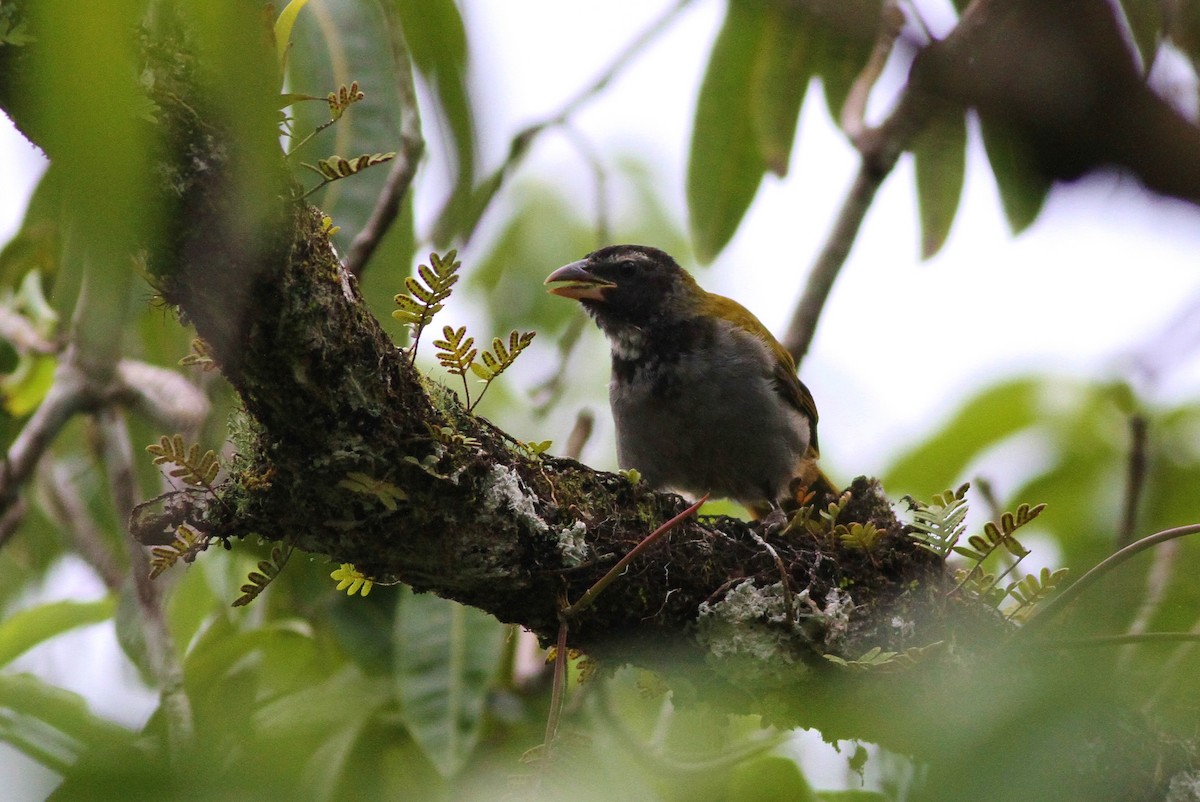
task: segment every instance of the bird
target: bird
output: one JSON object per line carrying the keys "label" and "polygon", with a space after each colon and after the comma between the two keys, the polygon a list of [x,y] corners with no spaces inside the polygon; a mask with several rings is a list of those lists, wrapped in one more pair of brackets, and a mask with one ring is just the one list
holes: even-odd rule
{"label": "bird", "polygon": [[606,336],[611,350],[610,404],[615,426],[618,463],[622,469],[635,469],[652,488],[732,499],[745,507],[754,519],[771,518],[776,524],[812,490],[836,495],[832,484],[818,467],[817,409],[812,394],[798,378],[793,358],[752,313],[734,300],[706,291],[667,253],[651,246],[624,244],[604,247],[551,272],[544,282],[551,294],[578,301]]}

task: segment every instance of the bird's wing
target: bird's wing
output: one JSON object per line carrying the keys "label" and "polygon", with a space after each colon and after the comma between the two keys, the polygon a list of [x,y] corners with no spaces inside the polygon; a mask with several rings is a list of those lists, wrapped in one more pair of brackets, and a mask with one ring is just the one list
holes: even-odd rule
{"label": "bird's wing", "polygon": [[754,315],[735,301],[712,293],[705,293],[703,307],[705,314],[722,318],[741,330],[753,336],[766,345],[774,358],[772,377],[774,388],[788,403],[803,414],[810,421],[810,446],[811,456],[816,457],[819,453],[816,430],[818,415],[813,395],[797,376],[795,364],[790,354]]}
{"label": "bird's wing", "polygon": [[817,432],[818,413],[812,394],[798,377],[791,355],[771,336],[767,343],[776,357],[775,366],[773,373],[774,387],[785,399],[790,404],[807,417],[810,423],[810,442],[809,447],[814,457],[819,455]]}

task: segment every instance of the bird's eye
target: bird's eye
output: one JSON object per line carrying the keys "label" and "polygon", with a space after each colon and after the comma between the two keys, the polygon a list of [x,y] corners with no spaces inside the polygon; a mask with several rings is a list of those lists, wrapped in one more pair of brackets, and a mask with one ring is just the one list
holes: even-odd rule
{"label": "bird's eye", "polygon": [[636,272],[636,264],[631,260],[624,260],[618,264],[617,268],[620,275],[624,277],[630,277]]}

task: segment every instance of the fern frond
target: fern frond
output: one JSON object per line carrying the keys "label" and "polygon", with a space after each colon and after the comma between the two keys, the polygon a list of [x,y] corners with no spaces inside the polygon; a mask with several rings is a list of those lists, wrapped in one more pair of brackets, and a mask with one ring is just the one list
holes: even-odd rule
{"label": "fern frond", "polygon": [[444,444],[451,445],[459,445],[471,447],[480,446],[480,441],[476,438],[459,433],[449,426],[435,426],[426,422],[426,427],[435,440]]}
{"label": "fern frond", "polygon": [[909,497],[913,515],[909,536],[921,547],[945,559],[955,547],[965,530],[965,522],[968,506],[965,496],[970,484],[965,483],[956,490],[949,490],[934,496],[931,503],[927,505]]}
{"label": "fern frond", "polygon": [[379,480],[367,474],[359,472],[351,472],[343,479],[338,482],[339,487],[358,493],[375,497],[388,511],[396,511],[398,501],[406,501],[408,497],[406,492],[394,484],[383,480]]}
{"label": "fern frond", "polygon": [[193,338],[191,344],[192,348],[192,352],[180,359],[178,363],[182,366],[196,366],[207,372],[216,368],[216,364],[212,356],[211,349],[205,341],[199,338]]}
{"label": "fern frond", "polygon": [[515,330],[510,332],[507,346],[499,337],[493,339],[491,351],[485,350],[479,355],[482,363],[476,362],[471,364],[470,368],[475,375],[486,383],[473,404],[468,407],[468,413],[481,401],[492,381],[514,363],[519,354],[527,348],[535,337],[536,332],[530,331],[522,333]]}
{"label": "fern frond", "polygon": [[1059,586],[1068,574],[1068,568],[1062,568],[1052,571],[1044,566],[1038,575],[1028,574],[1022,579],[1011,583],[1005,592],[1018,602],[1016,607],[1005,617],[1009,620],[1024,621],[1033,613],[1035,607]]}
{"label": "fern frond", "polygon": [[187,447],[181,435],[176,433],[173,437],[162,435],[158,443],[146,447],[146,451],[154,457],[153,461],[155,465],[171,464],[177,466],[167,474],[195,487],[202,487],[214,493],[212,483],[220,470],[220,466],[215,452],[210,449],[202,453],[199,443]]}
{"label": "fern frond", "polygon": [[191,527],[185,524],[177,526],[174,540],[168,546],[156,546],[151,549],[149,578],[154,579],[181,559],[188,563],[192,562],[199,553],[207,549],[210,544],[210,538],[206,535],[202,535]]}
{"label": "fern frond", "polygon": [[235,607],[247,605],[259,596],[278,575],[286,564],[294,548],[290,544],[285,549],[278,545],[273,548],[269,559],[260,561],[257,567],[258,571],[252,571],[247,578],[248,582],[240,587],[242,594],[230,605]]}
{"label": "fern frond", "polygon": [[846,527],[842,527],[843,531],[839,531],[839,538],[842,543],[850,548],[869,552],[876,546],[883,533],[872,523],[863,523],[855,522]]}
{"label": "fern frond", "polygon": [[330,574],[331,578],[338,581],[337,590],[344,591],[351,596],[361,592],[362,597],[368,595],[374,584],[373,580],[369,579],[350,563],[344,563]]}
{"label": "fern frond", "polygon": [[340,86],[337,92],[331,92],[325,97],[329,107],[332,121],[339,119],[352,104],[364,99],[365,95],[359,88],[358,81],[353,81],[349,87],[345,85]]}
{"label": "fern frond", "polygon": [[456,330],[446,325],[443,330],[443,339],[434,341],[434,346],[438,349],[437,358],[439,362],[450,374],[459,376],[462,381],[464,392],[464,403],[469,411],[472,406],[466,375],[475,361],[478,351],[474,346],[474,338],[466,336],[466,327],[460,327]]}
{"label": "fern frond", "polygon": [[408,294],[398,294],[393,298],[399,309],[392,311],[392,316],[402,323],[409,326],[413,343],[410,349],[410,364],[415,362],[417,348],[424,328],[431,323],[434,316],[444,308],[444,302],[451,295],[452,289],[459,279],[458,270],[462,265],[456,258],[456,250],[450,250],[444,257],[431,252],[429,258],[430,265],[419,265],[417,269],[418,277],[409,276],[405,280],[405,287]]}
{"label": "fern frond", "polygon": [[[366,169],[392,160],[397,156],[395,152],[364,154],[350,158],[334,155],[317,161],[316,165],[302,162],[301,165],[314,172],[322,178],[321,182],[305,193],[304,198],[333,181],[354,175]],[[296,145],[293,150],[300,147]]]}
{"label": "fern frond", "polygon": [[[982,571],[982,565],[993,553],[1002,548],[1015,559],[1000,576],[994,579],[994,584],[1002,581],[1031,552],[1013,536],[1015,531],[1036,518],[1047,506],[1043,503],[1033,507],[1022,502],[1015,513],[1005,512],[998,523],[990,521],[984,525],[983,535],[973,535],[968,538],[968,547],[954,547],[952,551],[974,562],[971,572]],[[958,590],[964,584],[960,582],[954,590]]]}

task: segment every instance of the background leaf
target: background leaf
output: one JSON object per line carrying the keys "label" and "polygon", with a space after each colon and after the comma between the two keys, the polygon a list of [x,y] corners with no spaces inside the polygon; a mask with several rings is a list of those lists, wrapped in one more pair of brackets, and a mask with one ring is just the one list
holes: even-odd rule
{"label": "background leaf", "polygon": [[918,207],[921,225],[921,258],[930,258],[940,250],[946,239],[957,212],[961,197],[965,174],[966,152],[966,125],[965,114],[961,109],[951,108],[936,113],[911,145],[914,159]]}
{"label": "background leaf", "polygon": [[486,697],[496,675],[505,628],[496,619],[482,612],[430,594],[413,594],[407,590],[401,594],[396,621],[395,681],[405,723],[425,754],[444,776],[453,776],[462,770],[475,747],[481,731]]}
{"label": "background leaf", "polygon": [[994,174],[1004,211],[1012,234],[1019,234],[1038,217],[1052,183],[1035,167],[1027,144],[1021,136],[1005,125],[992,120],[981,119],[981,131],[986,152]]}
{"label": "background leaf", "polygon": [[758,65],[764,57],[761,48],[765,32],[772,17],[755,5],[734,0],[729,3],[725,19],[712,50],[698,98],[689,157],[686,189],[690,228],[698,260],[708,262],[715,258],[732,238],[757,192],[765,165],[759,151],[752,100],[756,80],[763,71]]}
{"label": "background leaf", "polygon": [[60,601],[48,603],[17,612],[0,623],[0,666],[6,665],[31,648],[64,632],[77,627],[102,622],[112,617],[115,607],[113,599],[105,599],[93,602]]}

